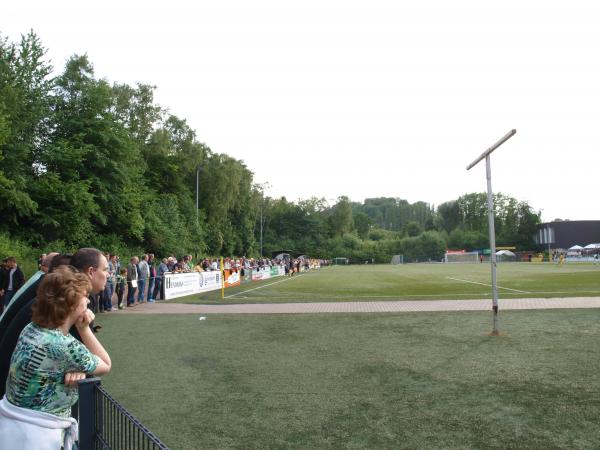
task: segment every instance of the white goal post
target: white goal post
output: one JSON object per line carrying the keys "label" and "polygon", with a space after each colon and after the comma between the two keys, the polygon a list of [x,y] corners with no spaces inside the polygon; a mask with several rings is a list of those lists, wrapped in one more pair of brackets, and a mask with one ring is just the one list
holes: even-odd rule
{"label": "white goal post", "polygon": [[480,261],[478,252],[446,252],[444,260],[447,263],[479,263]]}
{"label": "white goal post", "polygon": [[404,260],[403,255],[393,255],[392,259],[391,260],[391,264],[394,265],[403,264],[404,262]]}

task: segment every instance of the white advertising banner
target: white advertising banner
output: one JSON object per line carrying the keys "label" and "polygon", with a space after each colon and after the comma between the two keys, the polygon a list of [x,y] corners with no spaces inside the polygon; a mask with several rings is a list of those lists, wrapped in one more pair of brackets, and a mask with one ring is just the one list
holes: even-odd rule
{"label": "white advertising banner", "polygon": [[166,300],[170,299],[214,290],[221,289],[222,285],[222,276],[220,271],[196,273],[198,272],[185,273],[168,273],[164,275],[164,291]]}
{"label": "white advertising banner", "polygon": [[222,275],[220,271],[212,271],[208,272],[202,272],[197,274],[199,277],[199,292],[206,292],[223,288],[222,287],[223,279]]}
{"label": "white advertising banner", "polygon": [[270,267],[260,268],[261,278],[261,280],[263,280],[271,278],[271,274]]}

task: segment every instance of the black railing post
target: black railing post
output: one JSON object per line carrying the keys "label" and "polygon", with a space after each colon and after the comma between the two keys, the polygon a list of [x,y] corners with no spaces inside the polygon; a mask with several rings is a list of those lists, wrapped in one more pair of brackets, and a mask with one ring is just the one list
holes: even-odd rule
{"label": "black railing post", "polygon": [[96,386],[101,383],[99,378],[94,377],[80,381],[78,389],[79,395],[79,450],[93,450],[95,447],[96,423],[96,416],[97,412],[96,403]]}

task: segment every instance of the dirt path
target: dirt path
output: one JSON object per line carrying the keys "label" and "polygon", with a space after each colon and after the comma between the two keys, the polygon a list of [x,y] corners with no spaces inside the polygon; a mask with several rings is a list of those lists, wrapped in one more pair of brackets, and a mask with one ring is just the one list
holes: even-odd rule
{"label": "dirt path", "polygon": [[[195,305],[166,302],[146,303],[115,312],[113,314],[209,314],[213,313],[224,314],[291,314],[314,313],[350,313],[395,312],[468,311],[491,310],[491,299],[483,300],[452,300],[418,301],[333,302],[313,303],[242,304],[236,305]],[[499,310],[538,309],[600,308],[600,297],[573,297],[569,298],[555,298],[499,299]]]}

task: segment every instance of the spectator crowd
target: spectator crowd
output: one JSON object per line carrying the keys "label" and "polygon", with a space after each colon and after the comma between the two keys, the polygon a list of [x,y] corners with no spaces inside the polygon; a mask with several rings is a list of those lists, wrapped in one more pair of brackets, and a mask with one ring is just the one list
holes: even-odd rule
{"label": "spectator crowd", "polygon": [[[132,257],[126,262],[122,261],[118,254],[102,253],[108,262],[106,284],[102,291],[91,296],[91,310],[102,313],[146,303],[153,303],[164,298],[163,281],[165,273],[203,272],[221,270],[219,258],[198,258],[194,264],[192,255],[185,255],[178,259],[174,254],[159,260],[151,253]],[[9,304],[16,293],[32,284],[48,271],[49,255],[58,256],[63,260],[68,260],[72,255],[52,253],[42,254],[38,260],[38,271],[27,281],[15,257],[8,257],[3,260],[0,269],[0,311]],[[243,276],[248,271],[275,266],[284,266],[286,275],[292,275],[303,270],[308,270],[313,260],[304,257],[294,258],[287,256],[275,258],[223,258],[223,269],[238,272]],[[327,261],[319,260],[320,265],[327,265]]]}

